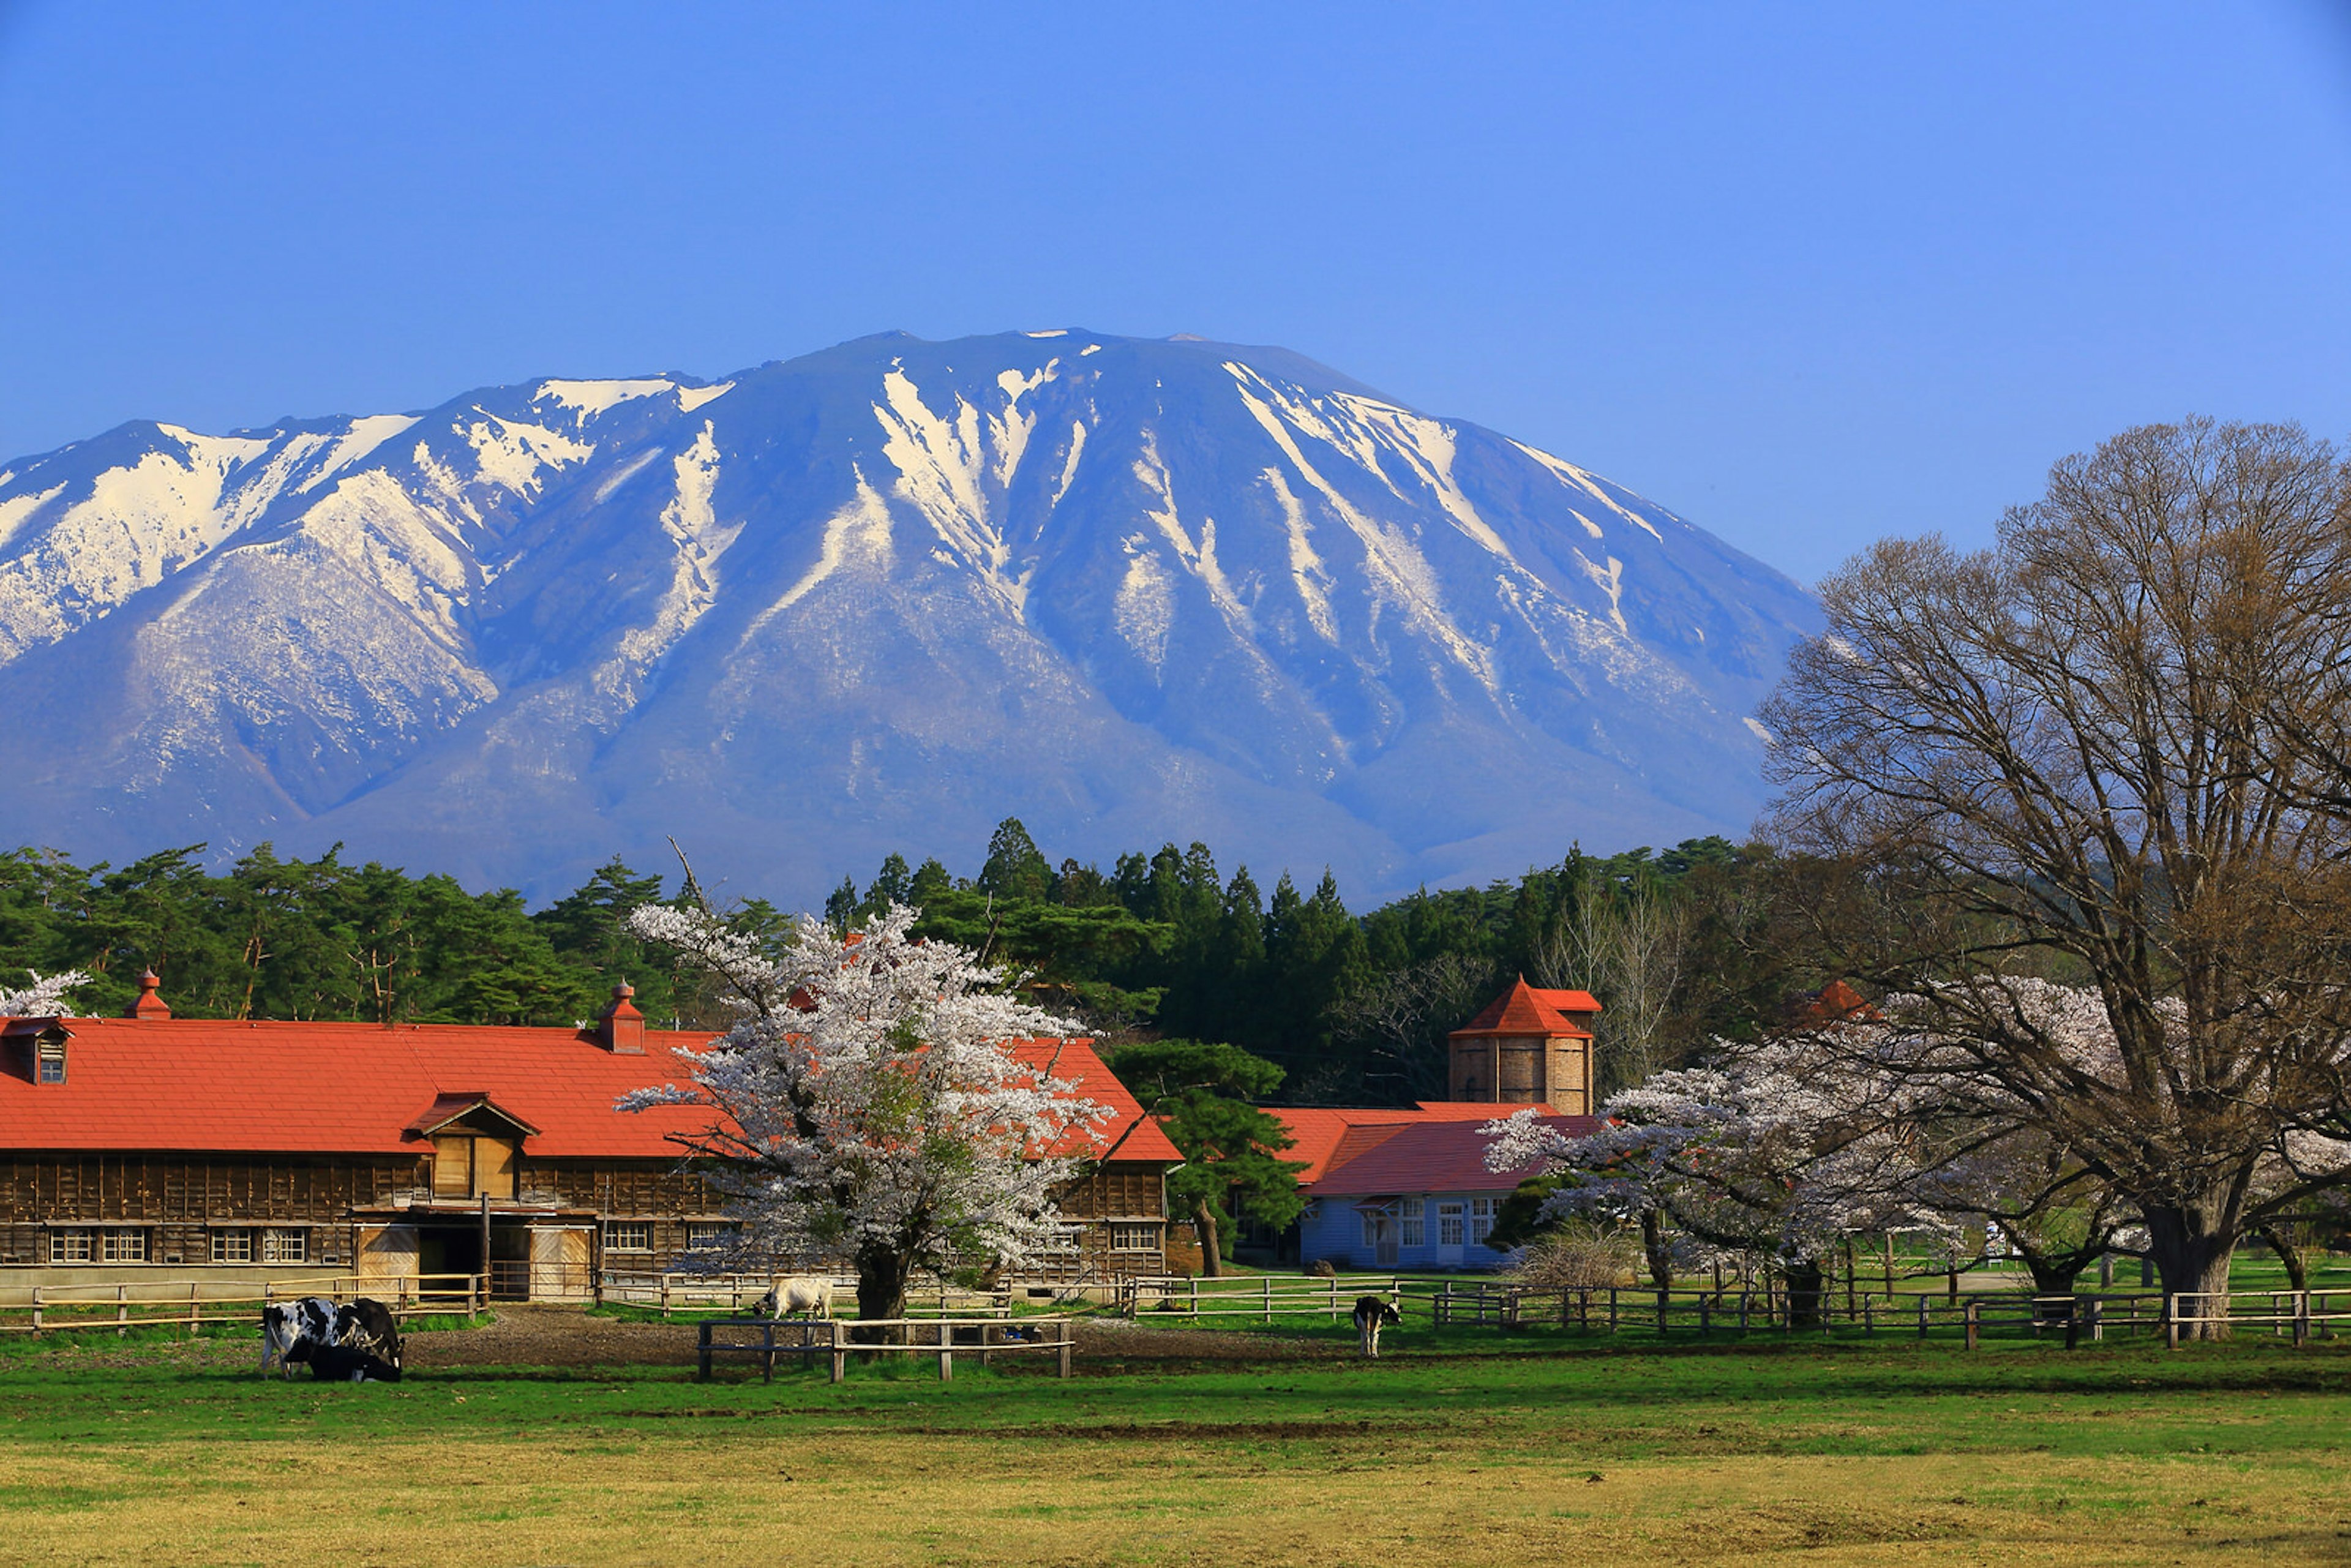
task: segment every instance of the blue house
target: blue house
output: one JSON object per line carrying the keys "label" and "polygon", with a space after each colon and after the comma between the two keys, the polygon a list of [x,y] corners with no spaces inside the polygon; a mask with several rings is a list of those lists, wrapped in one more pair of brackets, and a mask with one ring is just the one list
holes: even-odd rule
{"label": "blue house", "polygon": [[[1326,1260],[1338,1266],[1376,1270],[1474,1269],[1499,1266],[1505,1255],[1488,1243],[1501,1201],[1540,1167],[1534,1165],[1499,1173],[1486,1169],[1484,1121],[1456,1117],[1393,1121],[1348,1128],[1317,1176],[1303,1186],[1309,1205],[1301,1221],[1301,1255],[1305,1260]],[[1544,1115],[1543,1122],[1576,1136],[1596,1130],[1600,1123],[1591,1116]],[[1497,1118],[1519,1109],[1506,1104],[1492,1108]]]}

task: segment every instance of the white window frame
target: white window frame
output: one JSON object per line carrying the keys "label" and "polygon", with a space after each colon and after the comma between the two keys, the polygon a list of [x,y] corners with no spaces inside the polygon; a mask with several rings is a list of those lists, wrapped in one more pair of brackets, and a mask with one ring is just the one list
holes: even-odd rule
{"label": "white window frame", "polygon": [[255,1231],[251,1227],[214,1228],[211,1231],[211,1258],[214,1264],[247,1264],[255,1261]]}
{"label": "white window frame", "polygon": [[609,1252],[650,1253],[653,1249],[653,1228],[651,1220],[622,1220],[608,1219],[603,1222],[603,1249]]}
{"label": "white window frame", "polygon": [[86,1228],[53,1229],[50,1233],[49,1260],[52,1264],[66,1263],[87,1263],[96,1261],[98,1249],[95,1230]]}
{"label": "white window frame", "polygon": [[686,1224],[687,1239],[686,1244],[688,1251],[717,1251],[730,1245],[738,1228],[737,1223],[729,1221],[689,1220]]}
{"label": "white window frame", "polygon": [[1403,1198],[1400,1207],[1400,1231],[1399,1245],[1405,1248],[1419,1248],[1426,1245],[1426,1202],[1424,1197],[1415,1197]]}
{"label": "white window frame", "polygon": [[269,1263],[286,1263],[301,1264],[308,1261],[308,1231],[298,1228],[270,1228],[263,1230],[259,1239],[259,1261]]}
{"label": "white window frame", "polygon": [[100,1243],[101,1260],[108,1263],[145,1262],[150,1259],[148,1233],[143,1228],[110,1228],[102,1232]]}
{"label": "white window frame", "polygon": [[1468,1236],[1471,1245],[1487,1246],[1496,1221],[1499,1199],[1489,1197],[1473,1198],[1470,1205]]}
{"label": "white window frame", "polygon": [[1109,1249],[1113,1252],[1155,1253],[1161,1250],[1161,1228],[1158,1221],[1113,1221],[1108,1224]]}
{"label": "white window frame", "polygon": [[1467,1203],[1460,1199],[1447,1199],[1437,1202],[1437,1247],[1448,1249],[1458,1249],[1465,1245],[1467,1238]]}

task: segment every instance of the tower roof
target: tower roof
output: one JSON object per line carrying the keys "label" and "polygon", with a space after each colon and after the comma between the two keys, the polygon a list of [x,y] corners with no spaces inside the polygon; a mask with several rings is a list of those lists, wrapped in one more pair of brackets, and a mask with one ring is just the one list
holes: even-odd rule
{"label": "tower roof", "polygon": [[1596,1016],[1603,1009],[1592,994],[1581,990],[1537,988],[1530,985],[1521,975],[1501,997],[1498,998],[1462,1028],[1451,1032],[1455,1036],[1552,1036],[1590,1040],[1591,1034],[1581,1020]]}

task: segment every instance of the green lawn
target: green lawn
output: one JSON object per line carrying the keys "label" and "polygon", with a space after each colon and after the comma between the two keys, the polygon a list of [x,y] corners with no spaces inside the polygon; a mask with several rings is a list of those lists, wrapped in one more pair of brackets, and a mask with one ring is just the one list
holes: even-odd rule
{"label": "green lawn", "polygon": [[860,1366],[838,1387],[818,1374],[696,1385],[684,1373],[463,1368],[386,1386],[280,1383],[254,1376],[236,1345],[111,1341],[15,1359],[0,1371],[0,1428],[14,1463],[0,1488],[0,1537],[9,1563],[1544,1563],[1604,1555],[1636,1562],[1788,1557],[1809,1563],[2341,1563],[2351,1559],[2351,1343],[2290,1349],[2265,1339],[2167,1352],[2143,1343],[2067,1352],[2022,1340],[1967,1354],[1944,1344],[1842,1342],[1659,1349],[1599,1340],[1533,1351],[1488,1331],[1460,1343],[1407,1333],[1384,1359],[1142,1369],[1081,1363],[1078,1379],[963,1368],[948,1385],[915,1366]]}

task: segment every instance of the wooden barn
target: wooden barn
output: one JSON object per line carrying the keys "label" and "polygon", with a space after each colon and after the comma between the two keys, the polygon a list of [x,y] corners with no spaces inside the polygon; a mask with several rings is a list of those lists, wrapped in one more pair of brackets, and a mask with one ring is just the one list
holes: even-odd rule
{"label": "wooden barn", "polygon": [[[688,1268],[728,1240],[721,1200],[669,1136],[706,1124],[707,1110],[684,1106],[618,1113],[614,1100],[632,1089],[686,1078],[675,1051],[706,1045],[710,1034],[648,1030],[624,986],[592,1029],[174,1019],[151,976],[126,1017],[0,1019],[0,1276],[23,1283],[110,1281],[165,1272],[177,1279],[486,1273],[493,1294],[509,1299],[583,1300],[605,1271],[653,1272]],[[1063,1195],[1069,1273],[1102,1278],[1165,1269],[1164,1172],[1182,1157],[1082,1040],[1021,1042],[1014,1051],[1114,1111],[1095,1148],[1089,1170]]]}

